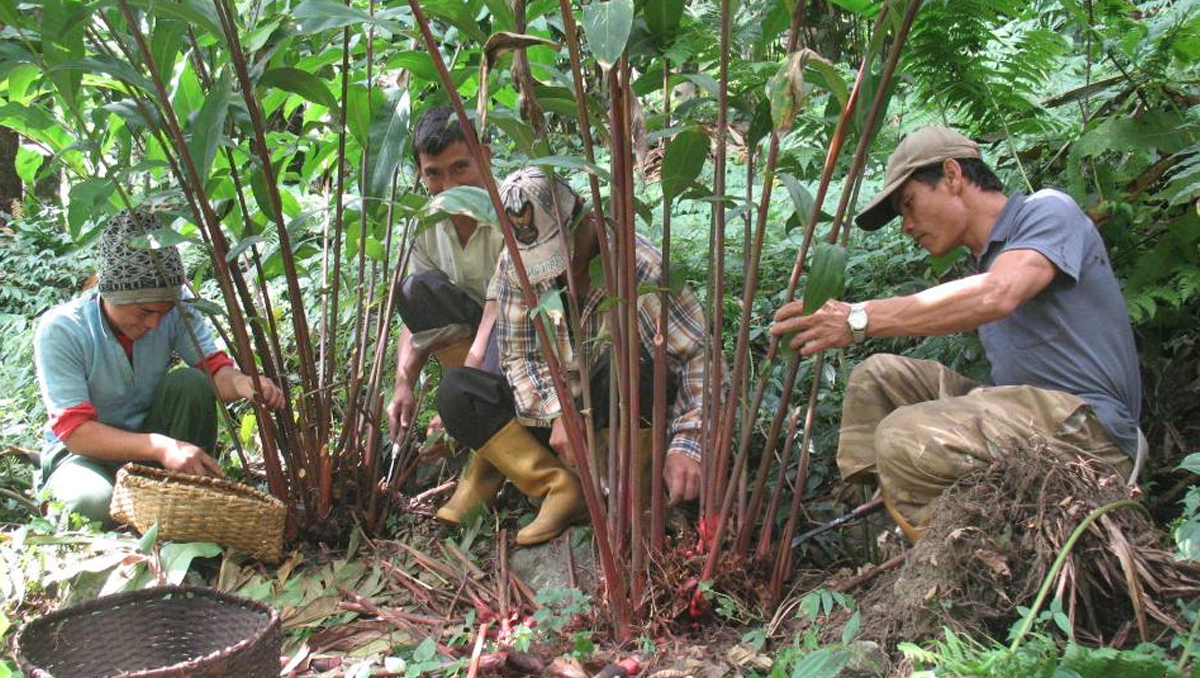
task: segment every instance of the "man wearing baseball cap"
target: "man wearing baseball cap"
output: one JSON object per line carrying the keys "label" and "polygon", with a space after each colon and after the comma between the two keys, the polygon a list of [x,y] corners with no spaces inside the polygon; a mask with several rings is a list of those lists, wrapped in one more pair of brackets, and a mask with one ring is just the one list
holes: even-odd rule
{"label": "man wearing baseball cap", "polygon": [[[282,391],[269,379],[261,378],[262,392],[256,390],[252,379],[236,368],[228,355],[217,347],[207,326],[180,296],[185,272],[176,247],[151,248],[145,240],[158,227],[154,214],[141,209],[124,211],[111,219],[99,238],[99,287],[46,312],[38,321],[34,341],[35,369],[49,417],[42,454],[40,485],[68,508],[93,520],[106,521],[116,472],[125,461],[150,462],[168,469],[199,475],[224,475],[211,455],[218,437],[214,393],[224,401],[247,398],[277,410],[285,404]],[[177,357],[185,366],[171,370]]]}
{"label": "man wearing baseball cap", "polygon": [[[447,431],[508,478],[524,495],[543,499],[537,518],[517,533],[516,543],[526,545],[547,541],[587,515],[578,478],[564,462],[572,459],[559,400],[524,297],[508,252],[501,253],[496,272],[498,315],[495,330],[504,377],[467,366],[447,372],[438,390],[438,407]],[[580,314],[578,335],[574,337],[562,312],[545,312],[548,333],[576,396],[590,388],[593,422],[602,429],[608,426],[608,378],[611,337],[603,287],[593,286],[588,270],[599,253],[599,240],[586,204],[567,184],[535,167],[519,170],[504,180],[500,195],[536,298],[555,292],[566,295],[573,287]],[[701,412],[704,394],[704,316],[695,294],[685,288],[668,296],[667,360],[672,379],[668,387],[668,447],[662,475],[671,504],[695,498],[699,493]],[[653,368],[650,358],[660,312],[658,293],[646,293],[636,300],[642,356],[639,408],[647,427],[652,405]],[[661,286],[661,253],[638,235],[635,247],[637,285]],[[498,482],[483,488],[477,484],[469,495],[458,491],[452,501],[463,507],[477,505],[492,506]],[[648,430],[642,430],[637,473],[643,488],[649,488],[650,450]],[[585,383],[581,373],[585,358],[591,368]]]}
{"label": "man wearing baseball cap", "polygon": [[1101,459],[1126,477],[1145,454],[1145,442],[1138,429],[1141,389],[1134,338],[1121,291],[1098,231],[1071,197],[1052,189],[1007,195],[971,139],[944,127],[925,127],[904,139],[888,160],[883,189],[856,218],[858,226],[876,231],[899,215],[903,231],[934,256],[943,255],[962,245],[970,251],[975,274],[915,294],[849,303],[834,299],[806,317],[799,301],[786,304],[776,314],[772,334],[796,333],[790,345],[805,355],[862,342],[867,336],[930,336],[977,330],[992,369],[992,384],[981,386],[937,363],[891,355],[872,355],[853,371],[846,387],[837,460],[842,477],[850,482],[876,477],[888,511],[910,539],[917,539],[933,500],[957,479],[1036,437],[1055,455]]}

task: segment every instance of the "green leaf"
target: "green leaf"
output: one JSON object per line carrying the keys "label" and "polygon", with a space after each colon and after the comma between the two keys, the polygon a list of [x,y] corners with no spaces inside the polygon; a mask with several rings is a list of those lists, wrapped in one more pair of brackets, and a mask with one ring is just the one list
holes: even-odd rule
{"label": "green leaf", "polygon": [[489,196],[486,190],[473,186],[458,186],[442,192],[435,196],[426,204],[425,211],[427,218],[436,218],[442,215],[463,215],[471,217],[479,222],[498,226],[498,220]]}
{"label": "green leaf", "polygon": [[44,156],[40,153],[25,146],[20,146],[17,152],[15,162],[15,168],[18,176],[24,185],[29,186],[33,186],[36,182],[37,173],[44,161]]}
{"label": "green leaf", "polygon": [[683,15],[684,5],[684,0],[647,0],[644,6],[644,13],[647,26],[651,33],[658,40],[660,45],[664,44],[677,30]]}
{"label": "green leaf", "polygon": [[339,116],[337,101],[323,80],[309,72],[297,68],[285,67],[271,69],[265,72],[258,81],[258,85],[264,87],[275,87],[298,95],[311,102],[325,107],[331,111],[335,117]]}
{"label": "green leaf", "polygon": [[1189,454],[1178,466],[1177,469],[1181,470],[1185,470],[1195,474],[1200,474],[1200,451]]}
{"label": "green leaf", "polygon": [[874,0],[830,0],[831,3],[840,7],[854,13],[866,16],[874,16],[879,10],[879,8]]}
{"label": "green leaf", "polygon": [[401,28],[398,23],[382,20],[367,13],[342,3],[328,0],[306,0],[293,10],[293,15],[299,22],[302,33],[316,33],[349,26],[360,26],[370,24],[393,31]]}
{"label": "green leaf", "polygon": [[157,520],[142,536],[139,540],[135,549],[138,553],[149,554],[152,550],[156,542],[159,529],[159,525]]}
{"label": "green leaf", "polygon": [[779,176],[787,189],[794,205],[795,213],[802,227],[807,227],[813,209],[814,198],[805,186],[795,177],[788,173],[781,173]]}
{"label": "green leaf", "polygon": [[803,106],[807,95],[805,84],[806,67],[811,63],[825,60],[811,49],[804,48],[788,55],[777,71],[767,82],[767,96],[770,103],[773,127],[776,132],[785,132],[790,129],[795,118]]}
{"label": "green leaf", "polygon": [[632,0],[610,0],[606,2],[592,2],[584,7],[583,22],[588,46],[604,71],[609,71],[624,51],[632,28],[634,9]]}
{"label": "green leaf", "polygon": [[222,553],[221,547],[214,543],[204,542],[194,543],[169,543],[160,548],[160,564],[168,585],[177,585],[182,583],[194,559],[198,557],[207,558],[218,556]]}
{"label": "green leaf", "polygon": [[709,137],[704,133],[695,129],[690,129],[676,135],[671,141],[666,149],[662,165],[661,182],[664,200],[672,200],[697,179],[704,165],[711,143]]}
{"label": "green leaf", "polygon": [[[347,127],[352,136],[363,146],[367,146],[371,120],[371,91],[361,85],[353,84],[348,87],[347,100]],[[378,90],[373,90],[377,95],[383,96]]]}
{"label": "green leaf", "polygon": [[226,260],[232,262],[242,255],[246,250],[255,245],[263,242],[262,236],[258,235],[251,235],[244,238],[240,241],[227,253]]}
{"label": "green leaf", "polygon": [[811,81],[822,86],[836,97],[840,107],[844,108],[848,102],[849,90],[845,80],[842,75],[834,65],[823,60],[816,59],[808,61],[806,65]]}
{"label": "green leaf", "polygon": [[815,246],[805,288],[803,314],[807,315],[816,311],[830,299],[838,299],[844,291],[847,256],[845,248],[840,245],[819,241]]}
{"label": "green leaf", "polygon": [[719,97],[719,84],[717,80],[711,76],[705,73],[689,73],[683,74],[685,78],[704,90],[710,95],[714,97]]}
{"label": "green leaf", "polygon": [[182,301],[188,307],[210,316],[216,317],[220,317],[226,314],[225,308],[214,302],[205,299],[195,298],[189,298]]}
{"label": "green leaf", "polygon": [[229,109],[230,98],[232,93],[232,82],[228,71],[222,71],[221,75],[217,78],[192,123],[189,135],[188,150],[200,178],[207,178],[221,142],[224,137],[225,124]]}
{"label": "green leaf", "polygon": [[409,122],[411,109],[409,93],[406,89],[391,92],[380,108],[375,111],[370,127],[368,160],[369,170],[365,197],[377,199],[372,209],[379,206],[390,197],[393,176],[405,156],[408,139]]}
{"label": "green leaf", "polygon": [[413,653],[413,659],[418,662],[426,662],[432,660],[436,654],[437,644],[432,636],[427,636],[418,646]]}
{"label": "green leaf", "polygon": [[428,16],[442,20],[453,26],[466,36],[480,44],[486,43],[488,37],[480,28],[475,19],[475,15],[469,5],[461,0],[422,0],[421,7]]}
{"label": "green leaf", "polygon": [[428,53],[412,51],[398,54],[391,58],[387,63],[388,69],[400,69],[407,70],[418,77],[431,82],[439,82],[439,75],[435,65]]}
{"label": "green leaf", "polygon": [[174,71],[175,62],[187,28],[187,23],[169,18],[161,17],[156,20],[155,27],[150,39],[150,49],[153,60],[161,74],[167,77]]}
{"label": "green leaf", "polygon": [[564,313],[564,308],[561,295],[558,288],[552,288],[545,291],[542,295],[537,306],[529,311],[530,319],[536,319],[538,316],[545,315],[549,317],[557,316],[561,318]]}
{"label": "green leaf", "polygon": [[166,18],[174,19],[194,28],[200,28],[212,35],[223,39],[223,32],[212,0],[183,0],[179,2],[163,2],[159,0],[128,0],[130,5],[141,9],[156,16],[159,20]]}
{"label": "green leaf", "polygon": [[853,641],[857,636],[861,626],[861,616],[860,612],[856,610],[851,616],[843,628],[842,635],[842,644],[847,645]]}
{"label": "green leaf", "polygon": [[265,174],[262,169],[256,166],[251,172],[250,181],[252,192],[260,211],[272,221],[277,222],[282,222],[281,217],[275,209],[267,183]]}
{"label": "green leaf", "polygon": [[821,648],[807,655],[798,661],[793,670],[790,678],[835,678],[849,662],[852,654],[847,650],[843,649]]}
{"label": "green leaf", "polygon": [[8,92],[6,98],[10,101],[27,106],[37,93],[29,93],[29,87],[41,73],[40,69],[30,64],[22,64],[12,69],[8,75]]}
{"label": "green leaf", "polygon": [[386,254],[382,243],[377,239],[373,237],[367,237],[365,245],[365,254],[372,259],[381,262],[386,260]]}
{"label": "green leaf", "polygon": [[81,228],[86,220],[104,214],[103,205],[115,190],[115,186],[110,179],[93,178],[84,180],[71,187],[68,202],[68,226],[73,239],[77,239]]}
{"label": "green leaf", "polygon": [[54,70],[55,66],[85,57],[83,22],[79,20],[79,15],[85,11],[83,3],[76,0],[46,0],[42,5],[42,45],[44,62],[49,69],[49,76],[68,108],[78,110],[78,98],[83,72],[79,70]]}

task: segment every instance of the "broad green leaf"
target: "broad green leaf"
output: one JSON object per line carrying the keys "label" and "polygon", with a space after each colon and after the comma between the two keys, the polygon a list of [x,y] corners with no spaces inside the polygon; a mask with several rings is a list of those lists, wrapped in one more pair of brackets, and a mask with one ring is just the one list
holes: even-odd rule
{"label": "broad green leaf", "polygon": [[462,0],[423,0],[421,4],[422,10],[430,17],[442,20],[457,28],[463,35],[480,44],[486,43],[488,37],[480,28],[475,19],[475,14],[467,3]]}
{"label": "broad green leaf", "polygon": [[85,54],[83,22],[79,21],[79,14],[85,12],[84,4],[78,0],[46,0],[42,5],[42,40],[43,58],[50,71],[49,76],[54,83],[60,96],[69,108],[78,110],[78,96],[83,74],[82,70],[54,70],[55,66],[68,62],[83,58]]}
{"label": "broad green leaf", "polygon": [[554,155],[550,156],[532,158],[528,160],[526,164],[552,168],[557,170],[580,171],[592,174],[606,181],[610,180],[610,173],[603,168],[577,157],[569,156]]}
{"label": "broad green leaf", "polygon": [[[347,100],[347,127],[352,136],[359,142],[360,146],[366,146],[371,123],[371,91],[361,85],[353,84],[348,87]],[[377,95],[381,95],[378,90],[373,90]]]}
{"label": "broad green leaf", "polygon": [[647,0],[643,9],[647,27],[658,41],[660,45],[665,43],[678,29],[683,14],[684,0]]}
{"label": "broad green leaf", "polygon": [[255,167],[251,173],[250,180],[251,188],[256,202],[260,210],[270,221],[277,222],[282,222],[281,217],[276,210],[272,201],[265,174],[260,167]]}
{"label": "broad green leaf", "polygon": [[213,162],[221,142],[225,135],[225,124],[229,109],[230,98],[232,93],[232,82],[228,71],[224,71],[214,82],[201,108],[195,117],[189,131],[188,150],[197,171],[201,177],[208,177]]}
{"label": "broad green leaf", "polygon": [[227,261],[232,262],[243,254],[246,250],[255,245],[263,242],[262,236],[258,235],[250,235],[241,240],[230,250],[226,256]]}
{"label": "broad green leaf", "polygon": [[382,243],[377,239],[373,237],[368,237],[365,244],[365,254],[372,259],[381,262],[386,260],[386,254]]}
{"label": "broad green leaf", "polygon": [[842,649],[820,648],[797,661],[790,678],[835,678],[849,662],[852,654],[847,650]]}
{"label": "broad green leaf", "polygon": [[167,18],[178,20],[191,27],[201,29],[214,36],[223,38],[223,34],[213,0],[183,0],[179,2],[164,2],[160,0],[127,0],[130,5],[154,14],[159,20]]}
{"label": "broad green leaf", "polygon": [[135,549],[138,553],[145,554],[150,554],[156,542],[159,529],[159,525],[156,520],[146,531],[139,540]]}
{"label": "broad green leaf", "polygon": [[535,135],[531,127],[516,114],[508,108],[502,106],[498,106],[489,113],[488,122],[503,131],[506,137],[514,143],[520,151],[529,156],[535,154]]}
{"label": "broad green leaf", "polygon": [[1188,471],[1195,474],[1200,474],[1200,452],[1194,452],[1185,457],[1184,460],[1178,465],[1177,469]]}
{"label": "broad green leaf", "polygon": [[389,199],[393,176],[405,156],[408,143],[409,123],[411,109],[409,93],[406,89],[391,92],[380,108],[376,110],[371,123],[369,138],[369,150],[367,160],[369,167],[365,197],[377,199],[371,209],[383,204],[381,201]]}
{"label": "broad green leaf", "polygon": [[164,17],[156,19],[155,27],[150,39],[150,50],[154,61],[159,71],[165,78],[170,76],[173,72],[176,59],[188,26],[185,22]]}
{"label": "broad green leaf", "polygon": [[298,95],[311,102],[325,107],[331,111],[335,116],[339,115],[337,101],[323,80],[309,72],[297,68],[281,67],[268,70],[262,75],[257,84],[263,87],[275,87]]}
{"label": "broad green leaf", "polygon": [[101,106],[101,110],[117,115],[129,126],[158,128],[159,124],[156,111],[152,106],[144,109],[154,117],[152,121],[147,121],[143,114],[143,109],[139,107],[134,99],[123,99]]}
{"label": "broad green leaf", "polygon": [[45,159],[42,154],[25,146],[21,146],[18,150],[15,161],[15,168],[18,176],[24,185],[29,186],[33,186],[36,182],[37,174]]}
{"label": "broad green leaf", "polygon": [[592,2],[584,7],[583,21],[588,47],[599,63],[604,71],[610,70],[624,51],[632,28],[634,9],[632,0],[609,0],[605,2]]}
{"label": "broad green leaf", "polygon": [[370,24],[393,31],[400,29],[399,24],[381,19],[342,3],[329,0],[306,0],[293,10],[292,14],[299,22],[302,33],[318,33],[332,29],[350,26],[361,26]]}
{"label": "broad green leaf", "polygon": [[492,25],[491,29],[493,32],[502,31],[512,31],[516,30],[516,21],[512,10],[507,0],[483,0],[492,16]]}
{"label": "broad green leaf", "polygon": [[27,106],[36,93],[29,93],[29,87],[41,73],[40,69],[32,65],[23,64],[15,67],[8,75],[8,87],[7,100]]}
{"label": "broad green leaf", "polygon": [[77,239],[82,226],[87,219],[102,215],[105,211],[102,207],[115,190],[115,185],[109,179],[91,178],[76,183],[70,190],[68,202],[68,226],[73,239]]}
{"label": "broad green leaf", "polygon": [[425,209],[427,217],[435,217],[440,214],[469,216],[479,222],[495,226],[499,223],[488,193],[484,189],[473,186],[458,186],[442,192],[432,198],[427,204]]}
{"label": "broad green leaf", "polygon": [[842,644],[847,645],[853,641],[858,635],[861,625],[861,614],[857,609],[851,616],[843,628],[842,635]]}
{"label": "broad green leaf", "polygon": [[565,313],[561,294],[559,288],[552,288],[545,291],[542,295],[539,300],[538,306],[530,310],[529,314],[531,319],[536,319],[538,316],[545,315],[550,318],[561,318]]}
{"label": "broad green leaf", "polygon": [[683,74],[685,78],[704,90],[713,97],[719,97],[719,84],[717,80],[711,76],[705,73],[688,73]]}
{"label": "broad green leaf", "polygon": [[195,558],[208,558],[218,556],[222,553],[221,547],[216,544],[208,542],[184,543],[172,543],[165,544],[160,550],[160,565],[168,585],[177,585],[182,583]]}
{"label": "broad green leaf", "polygon": [[810,63],[825,60],[821,56],[811,49],[804,48],[790,54],[767,83],[767,95],[770,102],[773,127],[776,132],[785,132],[790,129],[795,118],[804,104],[806,97],[805,78],[806,68]]}
{"label": "broad green leaf", "polygon": [[873,16],[879,11],[879,4],[874,0],[830,0],[831,3],[849,11],[858,14],[866,16]]}
{"label": "broad green leaf", "polygon": [[431,82],[439,82],[439,76],[435,65],[427,52],[408,51],[393,56],[387,63],[388,69],[402,69],[407,70],[418,77]]}
{"label": "broad green leaf", "polygon": [[809,60],[806,65],[811,81],[822,86],[836,97],[840,106],[844,108],[848,101],[849,91],[845,80],[835,65],[820,59]]}
{"label": "broad green leaf", "polygon": [[806,227],[812,215],[814,198],[805,186],[791,174],[782,172],[779,176],[787,189],[793,203],[796,215],[801,226]]}
{"label": "broad green leaf", "polygon": [[805,315],[815,312],[830,299],[838,299],[844,291],[847,256],[844,246],[819,241],[814,249],[805,287],[803,311]]}
{"label": "broad green leaf", "polygon": [[433,637],[431,636],[424,639],[413,652],[413,659],[418,662],[426,662],[433,659],[436,654],[437,644]]}
{"label": "broad green leaf", "polygon": [[82,74],[87,73],[94,74],[103,73],[133,85],[147,92],[152,92],[154,88],[153,83],[124,62],[120,60],[101,55],[63,62],[49,69],[47,73],[52,75],[61,71],[76,71]]}
{"label": "broad green leaf", "polygon": [[711,143],[709,137],[703,132],[694,129],[690,129],[676,135],[668,145],[663,159],[661,175],[662,192],[665,200],[672,200],[697,179],[704,165]]}
{"label": "broad green leaf", "polygon": [[195,298],[190,298],[183,301],[188,307],[210,316],[219,317],[226,315],[226,311],[224,307],[214,302],[205,299]]}

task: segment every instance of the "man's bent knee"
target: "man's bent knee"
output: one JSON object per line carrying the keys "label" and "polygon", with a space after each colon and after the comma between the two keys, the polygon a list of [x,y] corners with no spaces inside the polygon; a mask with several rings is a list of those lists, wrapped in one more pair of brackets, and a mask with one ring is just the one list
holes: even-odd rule
{"label": "man's bent knee", "polygon": [[45,484],[45,492],[51,499],[62,502],[65,510],[82,515],[90,520],[104,522],[109,521],[109,509],[115,480],[110,474],[101,468],[97,462],[77,458],[73,458],[63,462],[51,475]]}
{"label": "man's bent knee", "polygon": [[214,396],[209,377],[199,369],[193,368],[180,368],[165,374],[161,388],[163,398],[176,399],[196,399],[213,400]]}
{"label": "man's bent knee", "polygon": [[446,431],[456,440],[472,448],[478,448],[515,417],[515,413],[511,390],[504,377],[478,369],[467,367],[450,369],[443,376],[438,389],[436,405]]}

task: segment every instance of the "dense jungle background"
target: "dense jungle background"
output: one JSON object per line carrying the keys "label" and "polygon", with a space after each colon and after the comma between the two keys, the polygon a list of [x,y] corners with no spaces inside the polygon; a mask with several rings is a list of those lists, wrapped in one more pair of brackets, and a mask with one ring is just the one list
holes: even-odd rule
{"label": "dense jungle background", "polygon": [[[941,621],[914,637],[872,636],[856,592],[833,583],[865,573],[904,549],[884,519],[823,533],[792,551],[792,536],[840,515],[871,498],[839,484],[833,460],[844,379],[859,359],[879,350],[933,359],[975,378],[988,375],[976,336],[876,340],[814,361],[779,354],[766,333],[775,308],[816,283],[803,268],[822,251],[809,242],[838,240],[859,196],[873,195],[888,155],[908,131],[937,122],[974,137],[1010,192],[1060,187],[1086,209],[1107,243],[1137,335],[1145,392],[1142,426],[1152,446],[1140,497],[1164,538],[1154,545],[1183,563],[1200,558],[1200,413],[1200,10],[1197,0],[906,1],[836,0],[421,0],[0,0],[0,635],[8,644],[19,622],[66,603],[166,580],[204,582],[284,608],[291,675],[467,675],[477,635],[486,649],[588,667],[633,654],[665,675],[827,676],[856,675],[1110,676],[1197,675],[1192,659],[1200,599],[1147,593],[1164,613],[1154,626],[1079,621],[1058,602],[1009,601],[1011,614],[959,629]],[[427,491],[452,478],[461,459],[417,466],[421,434],[389,450],[383,406],[390,393],[398,325],[390,297],[414,232],[451,212],[495,220],[486,192],[462,191],[431,201],[417,179],[410,143],[411,125],[426,107],[450,102],[451,83],[492,151],[495,180],[530,163],[554,169],[611,215],[615,232],[636,231],[669,250],[670,285],[688,284],[701,297],[735,397],[715,407],[704,501],[663,526],[667,542],[646,547],[612,519],[571,535],[594,575],[509,592],[505,533],[529,515],[516,496],[459,531],[434,526]],[[261,486],[320,520],[295,525],[284,565],[270,568],[206,544],[163,543],[83,523],[36,498],[29,452],[37,453],[46,417],[32,368],[32,334],[38,315],[84,290],[94,272],[94,243],[107,218],[130,205],[151,205],[163,221],[156,241],[181,246],[199,309],[219,328],[241,363],[288,384],[290,408],[271,419],[232,405],[221,437],[230,474]],[[843,300],[909,293],[966,271],[965,250],[932,260],[894,226],[872,233],[848,230]],[[466,603],[434,582],[502,581]],[[725,560],[712,555],[715,520],[730,524]],[[419,610],[424,622],[388,613],[388,609]],[[435,366],[426,369],[425,394],[438,385]],[[955,592],[932,590],[928,600],[952,600]],[[613,564],[634,574],[614,584]],[[435,414],[426,394],[420,422]],[[0,659],[0,678],[17,670]]]}

